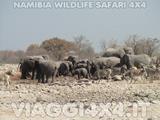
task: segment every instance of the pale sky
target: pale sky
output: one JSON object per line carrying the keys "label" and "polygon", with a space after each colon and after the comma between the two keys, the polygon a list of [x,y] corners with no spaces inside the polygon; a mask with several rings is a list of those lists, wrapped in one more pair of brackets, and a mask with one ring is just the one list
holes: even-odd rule
{"label": "pale sky", "polygon": [[[128,8],[122,9],[53,9],[15,9],[13,6],[13,2],[21,0],[0,0],[0,50],[16,50],[20,49],[25,50],[29,44],[34,43],[40,43],[44,40],[55,37],[63,38],[67,40],[73,40],[73,37],[77,36],[82,34],[83,35],[92,42],[94,47],[98,50],[100,49],[99,41],[104,40],[108,40],[115,39],[120,42],[127,39],[129,35],[137,34],[144,37],[151,37],[160,39],[160,0],[146,0],[147,6],[145,9],[132,9]],[[53,2],[55,0],[47,0]]]}

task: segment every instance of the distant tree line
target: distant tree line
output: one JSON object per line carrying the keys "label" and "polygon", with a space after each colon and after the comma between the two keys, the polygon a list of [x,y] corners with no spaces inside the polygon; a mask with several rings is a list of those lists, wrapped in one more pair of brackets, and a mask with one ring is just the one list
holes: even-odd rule
{"label": "distant tree line", "polygon": [[155,56],[160,56],[160,40],[156,38],[147,38],[136,35],[131,35],[127,40],[123,41],[123,44],[117,44],[119,43],[115,40],[105,41],[106,40],[101,41],[101,45],[102,51],[103,52],[108,48],[124,47],[127,46],[127,47],[131,47],[133,50],[135,55],[136,54],[146,54],[150,56],[150,57]]}
{"label": "distant tree line", "polygon": [[[83,59],[85,58],[90,59],[93,57],[100,55],[100,53],[97,53],[93,47],[91,41],[87,40],[85,36],[82,35],[74,37],[74,41],[71,41],[55,37],[47,40],[44,40],[40,45],[38,44],[33,44],[29,45],[27,49],[25,51],[21,50],[15,51],[10,51],[4,50],[6,51],[0,51],[0,63],[18,63],[20,59],[26,57],[24,56],[37,55],[49,55],[51,59],[56,60],[62,60],[66,57],[70,55],[78,56],[79,58]],[[142,53],[146,54],[150,56],[160,56],[160,51],[159,53],[160,47],[160,40],[156,38],[147,38],[141,37],[137,35],[131,35],[127,40],[123,41],[123,44],[119,44],[116,40],[107,40],[99,41],[99,43],[101,47],[101,51],[104,52],[105,52],[106,49],[111,47],[113,48],[126,46],[131,47],[134,51],[135,54],[142,54]]]}
{"label": "distant tree line", "polygon": [[56,60],[62,60],[66,57],[70,55],[78,56],[80,58],[90,58],[94,57],[95,53],[94,49],[91,44],[89,40],[85,40],[87,39],[83,36],[81,35],[74,38],[74,41],[70,41],[63,39],[55,37],[48,40],[44,40],[40,45],[38,44],[33,44],[29,45],[25,51],[21,50],[17,51],[10,51],[6,50],[4,51],[0,51],[0,63],[17,63],[21,60],[19,59],[26,57],[24,56],[39,55],[49,55],[51,59]]}

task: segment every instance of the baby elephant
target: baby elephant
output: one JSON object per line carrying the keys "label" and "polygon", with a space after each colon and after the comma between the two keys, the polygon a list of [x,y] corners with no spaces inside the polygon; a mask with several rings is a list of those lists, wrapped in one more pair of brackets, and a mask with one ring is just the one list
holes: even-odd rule
{"label": "baby elephant", "polygon": [[78,79],[80,79],[82,75],[83,78],[89,78],[87,69],[85,68],[77,68],[76,70],[75,68],[74,75],[78,75]]}

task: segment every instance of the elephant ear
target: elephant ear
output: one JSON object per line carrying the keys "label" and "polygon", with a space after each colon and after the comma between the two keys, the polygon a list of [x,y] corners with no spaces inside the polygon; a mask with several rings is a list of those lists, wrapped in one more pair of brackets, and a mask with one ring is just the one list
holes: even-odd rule
{"label": "elephant ear", "polygon": [[120,60],[120,64],[122,65],[130,63],[129,62],[129,56],[127,54],[123,55],[123,56]]}
{"label": "elephant ear", "polygon": [[125,64],[125,54],[120,60],[120,64],[123,65]]}
{"label": "elephant ear", "polygon": [[125,63],[129,63],[130,62],[130,58],[128,54],[125,54]]}
{"label": "elephant ear", "polygon": [[132,64],[131,63],[132,59],[129,54],[126,54],[126,59],[125,60],[127,61],[125,61],[128,69],[131,68]]}

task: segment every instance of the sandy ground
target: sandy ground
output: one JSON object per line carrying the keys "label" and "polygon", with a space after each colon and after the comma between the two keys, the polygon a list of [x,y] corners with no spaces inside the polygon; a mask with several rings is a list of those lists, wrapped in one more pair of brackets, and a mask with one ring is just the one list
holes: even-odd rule
{"label": "sandy ground", "polygon": [[107,82],[106,80],[102,80],[98,83],[99,82],[93,82],[90,80],[83,79],[79,81],[74,78],[68,77],[59,77],[52,85],[44,84],[38,84],[36,80],[12,80],[11,85],[7,88],[1,81],[0,86],[0,120],[47,120],[99,120],[97,119],[104,120],[160,120],[160,80],[155,80],[151,83],[148,81],[138,81],[132,85],[126,81],[113,81]]}

